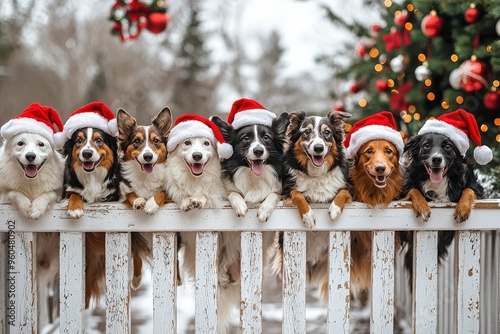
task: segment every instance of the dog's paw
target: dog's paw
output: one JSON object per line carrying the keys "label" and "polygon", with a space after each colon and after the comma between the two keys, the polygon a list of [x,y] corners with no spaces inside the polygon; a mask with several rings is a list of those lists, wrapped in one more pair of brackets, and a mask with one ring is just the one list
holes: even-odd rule
{"label": "dog's paw", "polygon": [[79,209],[74,209],[76,210],[68,210],[68,213],[71,218],[76,219],[80,218],[83,214],[83,210]]}
{"label": "dog's paw", "polygon": [[329,208],[329,213],[330,217],[332,220],[336,220],[340,215],[342,212],[341,208],[338,206],[333,202],[332,202]]}
{"label": "dog's paw", "polygon": [[149,215],[153,215],[158,211],[159,207],[157,203],[156,202],[154,197],[150,197],[152,198],[149,198],[144,207],[144,209],[145,213]]}
{"label": "dog's paw", "polygon": [[311,229],[312,228],[315,226],[315,221],[316,219],[312,209],[309,209],[309,211],[302,215],[302,219],[307,228]]}
{"label": "dog's paw", "polygon": [[427,202],[424,202],[420,205],[415,205],[415,203],[413,203],[414,209],[415,214],[417,218],[421,219],[423,222],[427,222],[430,217],[431,213],[431,210]]}
{"label": "dog's paw", "polygon": [[133,277],[131,283],[131,288],[135,290],[139,289],[141,287],[142,283],[142,273],[141,275]]}
{"label": "dog's paw", "polygon": [[142,210],[144,209],[146,204],[146,200],[144,198],[138,197],[133,202],[133,209],[136,210]]}
{"label": "dog's paw", "polygon": [[46,206],[34,205],[33,204],[28,213],[28,217],[35,220],[39,218],[44,214],[46,210]]}
{"label": "dog's paw", "polygon": [[274,208],[274,206],[269,206],[264,203],[259,207],[258,214],[258,218],[261,223],[267,222]]}
{"label": "dog's paw", "polygon": [[237,217],[244,217],[247,212],[248,212],[248,208],[246,203],[244,199],[240,197],[238,200],[233,200],[231,203],[232,206],[235,213]]}
{"label": "dog's paw", "polygon": [[203,197],[190,197],[192,198],[187,198],[182,200],[181,202],[180,209],[184,211],[188,211],[194,209],[203,208],[207,200]]}
{"label": "dog's paw", "polygon": [[455,210],[454,215],[455,222],[458,224],[460,224],[466,221],[470,217],[471,211],[471,207],[467,205],[462,205],[458,204]]}

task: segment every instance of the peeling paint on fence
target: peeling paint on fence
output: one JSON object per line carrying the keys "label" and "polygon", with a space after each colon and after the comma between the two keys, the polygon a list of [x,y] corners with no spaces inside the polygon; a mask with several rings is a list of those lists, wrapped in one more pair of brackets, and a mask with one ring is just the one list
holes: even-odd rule
{"label": "peeling paint on fence", "polygon": [[334,334],[339,333],[349,333],[350,309],[350,264],[351,260],[350,255],[350,232],[332,232],[330,234],[329,257],[329,286],[328,309],[328,333]]}

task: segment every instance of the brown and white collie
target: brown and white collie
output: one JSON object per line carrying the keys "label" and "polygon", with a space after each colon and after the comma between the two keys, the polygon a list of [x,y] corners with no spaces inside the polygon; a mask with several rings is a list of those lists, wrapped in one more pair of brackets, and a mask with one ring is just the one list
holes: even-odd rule
{"label": "brown and white collie", "polygon": [[[287,131],[287,140],[285,154],[285,179],[283,183],[285,197],[298,208],[300,217],[307,227],[311,228],[315,227],[315,216],[309,204],[310,202],[331,203],[329,209],[330,217],[333,221],[339,216],[345,205],[352,199],[347,188],[348,165],[343,144],[344,138],[344,119],[351,117],[350,113],[333,111],[324,117],[318,116],[306,116],[304,111],[290,113],[290,121]],[[309,282],[319,285],[322,300],[325,300],[328,290],[328,255],[329,236],[328,232],[310,231],[307,235],[306,257]],[[273,260],[273,269],[279,273],[282,268],[282,253],[283,233],[280,233],[278,251]]]}
{"label": "brown and white collie", "polygon": [[[151,216],[167,201],[165,188],[167,172],[166,168],[167,150],[166,145],[171,126],[171,110],[165,106],[152,121],[150,126],[138,125],[136,119],[122,109],[118,110],[116,115],[119,133],[118,138],[118,149],[122,178],[120,183],[121,199],[126,206],[135,210],[141,210]],[[131,249],[134,265],[134,273],[131,285],[134,289],[140,287],[142,279],[142,261],[151,259],[151,233],[131,233]]]}

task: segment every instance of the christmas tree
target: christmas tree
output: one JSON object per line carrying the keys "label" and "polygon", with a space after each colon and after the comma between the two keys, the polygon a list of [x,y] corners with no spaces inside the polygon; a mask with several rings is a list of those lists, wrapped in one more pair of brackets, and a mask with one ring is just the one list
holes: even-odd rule
{"label": "christmas tree", "polygon": [[331,21],[356,34],[356,42],[345,46],[343,52],[354,53],[353,59],[346,65],[339,64],[333,56],[322,58],[334,68],[336,77],[354,81],[345,93],[332,97],[338,100],[353,100],[357,102],[345,108],[359,118],[384,110],[393,112],[405,136],[415,135],[427,119],[461,108],[475,114],[484,143],[494,150],[495,160],[482,170],[488,174],[492,174],[491,167],[498,167],[500,160],[500,53],[500,2],[496,0],[481,0],[473,2],[469,0],[419,0],[396,2],[386,0],[382,2],[366,1],[373,6],[379,5],[382,22],[369,26],[361,22],[348,23],[329,8],[325,8]]}

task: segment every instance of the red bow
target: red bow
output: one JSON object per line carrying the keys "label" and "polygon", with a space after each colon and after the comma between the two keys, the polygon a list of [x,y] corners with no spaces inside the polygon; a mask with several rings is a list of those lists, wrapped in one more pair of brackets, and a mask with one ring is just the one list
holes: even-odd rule
{"label": "red bow", "polygon": [[409,106],[409,101],[408,103],[405,99],[405,95],[411,90],[412,86],[412,82],[407,80],[404,84],[399,87],[397,91],[395,91],[391,92],[389,99],[391,111],[392,110],[399,112],[403,110],[407,110]]}
{"label": "red bow", "polygon": [[383,36],[384,43],[385,43],[386,52],[391,52],[389,51],[400,49],[402,45],[408,46],[411,42],[410,39],[410,35],[408,30],[404,29],[403,31],[393,31]]}

